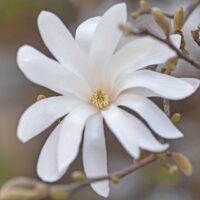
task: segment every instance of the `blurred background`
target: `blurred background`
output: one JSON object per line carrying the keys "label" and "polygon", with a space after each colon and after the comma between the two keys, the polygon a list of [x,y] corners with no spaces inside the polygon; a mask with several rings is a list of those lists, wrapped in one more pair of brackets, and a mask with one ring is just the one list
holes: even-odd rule
{"label": "blurred background", "polygon": [[[90,17],[102,14],[111,5],[118,2],[118,0],[37,0],[33,1],[27,0],[0,0],[0,184],[15,176],[28,176],[37,178],[36,171],[36,165],[38,156],[41,149],[52,128],[49,129],[44,133],[24,145],[16,138],[16,129],[19,118],[25,109],[34,102],[39,94],[43,94],[47,96],[54,94],[50,91],[35,85],[28,81],[21,73],[16,64],[16,53],[18,48],[24,44],[30,44],[49,55],[48,51],[45,47],[40,37],[36,23],[37,17],[41,10],[48,10],[53,12],[60,17],[73,33],[80,22]],[[194,173],[192,177],[186,177],[180,173],[170,175],[167,170],[159,165],[152,165],[129,176],[123,179],[119,185],[112,186],[111,195],[108,199],[145,200],[200,200],[200,192],[199,188],[200,182],[200,114],[200,91],[190,98],[183,101],[176,102],[172,102],[172,111],[182,113],[182,120],[178,125],[185,135],[185,138],[177,141],[171,141],[172,149],[183,152],[191,159],[194,167]],[[132,162],[131,158],[124,151],[110,133],[106,133],[109,158],[109,171],[119,170]],[[200,61],[200,50],[190,37],[190,30],[196,27],[200,22],[200,7],[198,7],[187,23],[184,29],[185,35],[188,42],[187,47],[192,53],[196,59]],[[184,7],[191,1],[187,0],[150,0],[151,5],[159,7],[171,13],[180,5]],[[186,63],[180,62],[174,76],[200,77],[200,73]],[[89,187],[75,194],[72,199],[92,199],[97,200],[102,198],[97,196]],[[139,24],[147,24],[152,27],[156,26],[149,17],[144,16],[137,20],[131,21],[135,26]],[[75,163],[71,166],[70,171],[82,169],[81,157],[79,156]],[[129,12],[137,8],[138,4],[137,0],[127,0]],[[61,181],[62,183],[71,182],[70,172]]]}

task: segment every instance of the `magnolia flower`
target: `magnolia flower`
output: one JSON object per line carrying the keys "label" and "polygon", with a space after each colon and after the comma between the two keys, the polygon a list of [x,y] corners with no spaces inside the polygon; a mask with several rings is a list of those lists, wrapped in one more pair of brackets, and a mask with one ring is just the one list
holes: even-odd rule
{"label": "magnolia flower", "polygon": [[[64,118],[50,135],[40,154],[37,169],[38,176],[45,181],[52,182],[56,181],[63,176],[77,156],[83,136],[83,164],[86,177],[94,177],[108,174],[107,165],[107,157],[104,131],[103,118],[114,135],[132,158],[139,158],[140,148],[154,152],[165,151],[169,145],[159,143],[144,123],[122,108],[126,107],[139,114],[156,134],[164,138],[173,139],[183,137],[182,133],[175,127],[164,113],[151,101],[146,97],[158,97],[177,100],[190,96],[199,87],[199,79],[177,78],[144,69],[146,66],[163,63],[176,54],[166,46],[151,38],[147,37],[136,39],[117,49],[122,34],[117,27],[119,23],[125,23],[127,19],[126,5],[122,3],[113,6],[101,17],[90,18],[81,24],[76,31],[75,40],[57,16],[47,11],[42,11],[38,18],[38,25],[41,36],[45,44],[56,59],[51,59],[32,47],[26,45],[20,48],[17,55],[17,62],[24,75],[33,82],[57,92],[62,95],[44,99],[34,104],[24,112],[20,120],[18,128],[18,137],[25,142],[38,135],[58,119]],[[107,197],[109,193],[109,181],[91,184],[92,188],[100,195]],[[180,43],[180,37],[172,34],[171,40],[177,47]]]}

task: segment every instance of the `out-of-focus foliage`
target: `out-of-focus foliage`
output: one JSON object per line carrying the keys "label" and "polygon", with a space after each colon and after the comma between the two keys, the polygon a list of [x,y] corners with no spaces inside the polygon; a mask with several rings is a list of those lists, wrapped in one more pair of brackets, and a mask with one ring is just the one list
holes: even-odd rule
{"label": "out-of-focus foliage", "polygon": [[62,1],[64,0],[39,0],[35,1],[21,0],[0,0],[0,7],[1,15],[4,16],[8,15],[9,14],[21,14],[26,13],[30,14],[30,12],[33,12],[39,8],[44,8],[48,6],[48,7],[53,9],[56,10],[62,10],[62,8],[66,8],[75,4],[71,3],[73,2],[69,0]]}

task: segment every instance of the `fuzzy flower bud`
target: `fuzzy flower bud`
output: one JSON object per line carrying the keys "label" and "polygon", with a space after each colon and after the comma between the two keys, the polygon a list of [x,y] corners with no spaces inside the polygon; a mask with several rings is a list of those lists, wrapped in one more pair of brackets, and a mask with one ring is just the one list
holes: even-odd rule
{"label": "fuzzy flower bud", "polygon": [[112,176],[111,178],[111,182],[115,184],[118,184],[120,182],[120,178],[117,176]]}
{"label": "fuzzy flower bud", "polygon": [[86,180],[86,178],[83,172],[81,171],[74,171],[72,174],[72,179],[75,181],[80,181],[78,182]]}
{"label": "fuzzy flower bud", "polygon": [[140,0],[139,4],[140,2],[140,10],[144,12],[148,10],[149,10],[150,6],[149,8],[149,5],[146,0]]}
{"label": "fuzzy flower bud", "polygon": [[165,70],[166,68],[165,73],[166,74],[171,74],[171,71],[172,73],[175,69],[178,61],[178,58],[176,57],[172,57],[174,58],[170,58],[165,64]]}
{"label": "fuzzy flower bud", "polygon": [[50,192],[50,196],[52,200],[67,200],[69,196],[70,195],[66,192],[62,191],[59,189],[55,187],[51,189]]}
{"label": "fuzzy flower bud", "polygon": [[171,119],[171,120],[174,124],[178,124],[180,122],[181,118],[181,114],[180,113],[177,113],[173,114],[173,115]]}
{"label": "fuzzy flower bud", "polygon": [[0,191],[0,200],[36,200],[46,198],[48,195],[48,191],[47,187],[43,184],[33,179],[31,179],[22,177],[20,178],[16,178],[9,181],[3,185]]}
{"label": "fuzzy flower bud", "polygon": [[127,24],[122,24],[122,23],[118,25],[118,28],[123,32],[125,36],[129,36],[130,35],[132,31],[132,27],[131,26]]}
{"label": "fuzzy flower bud", "polygon": [[183,26],[184,16],[184,11],[182,7],[178,8],[177,7],[174,17],[174,22],[173,20],[174,24],[174,31],[175,33],[181,30],[182,26]]}
{"label": "fuzzy flower bud", "polygon": [[165,35],[166,36],[168,37],[170,33],[170,22],[169,20],[163,13],[159,8],[154,7],[153,9],[152,7],[152,14],[153,18],[158,25],[162,30]]}
{"label": "fuzzy flower bud", "polygon": [[173,153],[172,156],[173,160],[174,160],[181,171],[187,176],[191,176],[193,172],[193,168],[191,163],[188,158],[184,155],[180,153]]}
{"label": "fuzzy flower bud", "polygon": [[131,17],[134,19],[136,19],[140,16],[140,12],[138,11],[134,11],[131,13]]}

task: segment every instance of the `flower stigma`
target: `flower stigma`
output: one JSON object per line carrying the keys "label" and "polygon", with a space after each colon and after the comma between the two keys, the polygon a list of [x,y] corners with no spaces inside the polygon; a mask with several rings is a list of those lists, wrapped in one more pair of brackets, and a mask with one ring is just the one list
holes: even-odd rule
{"label": "flower stigma", "polygon": [[99,109],[100,109],[100,110],[105,108],[108,107],[109,103],[110,103],[109,98],[105,91],[101,89],[96,89],[92,94],[90,97],[90,103],[92,104]]}

